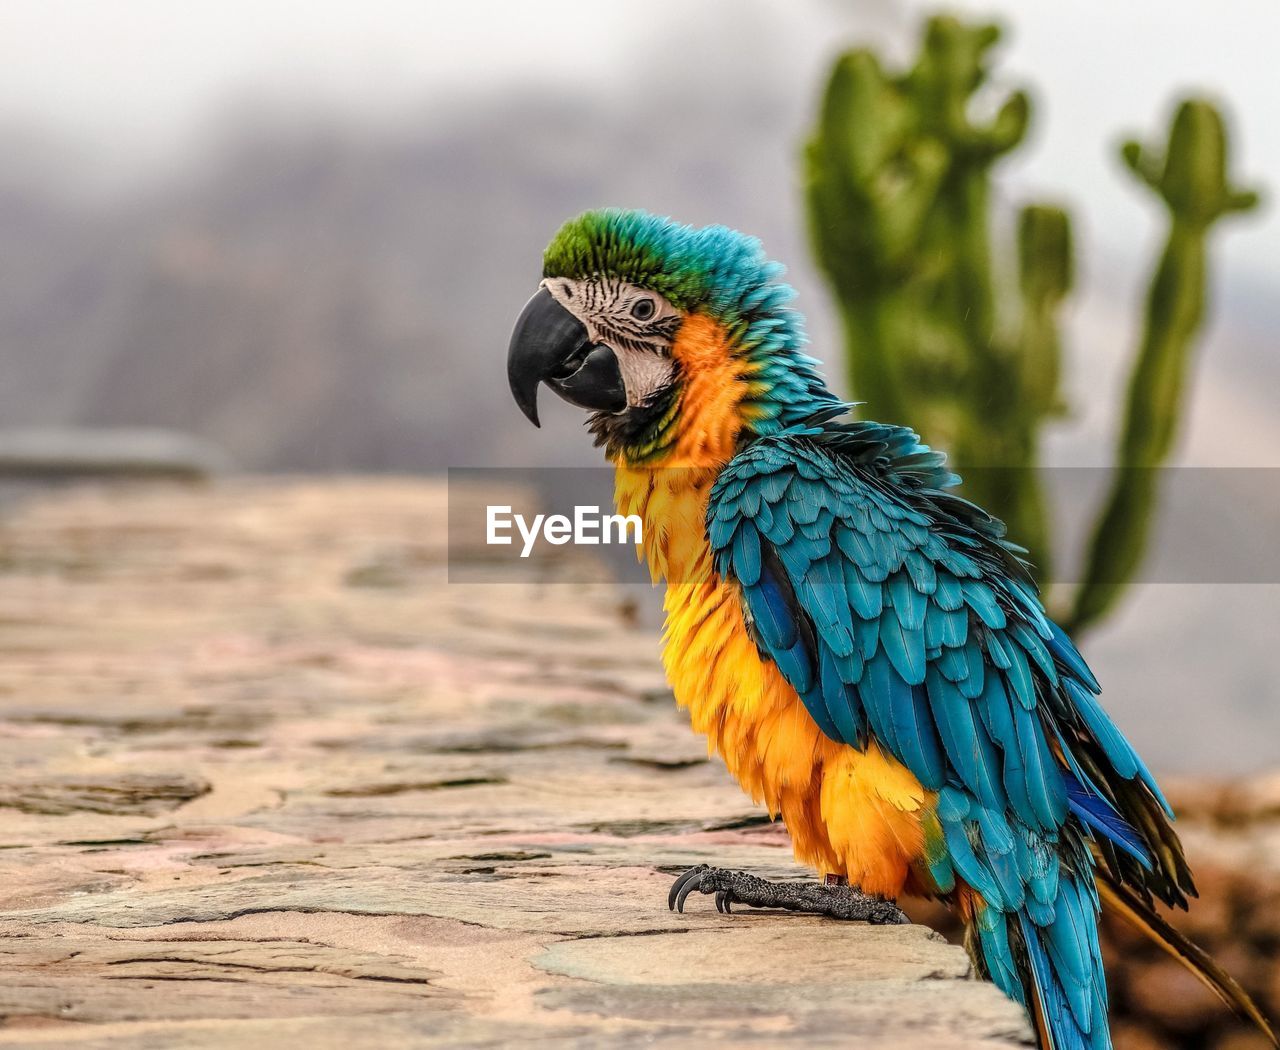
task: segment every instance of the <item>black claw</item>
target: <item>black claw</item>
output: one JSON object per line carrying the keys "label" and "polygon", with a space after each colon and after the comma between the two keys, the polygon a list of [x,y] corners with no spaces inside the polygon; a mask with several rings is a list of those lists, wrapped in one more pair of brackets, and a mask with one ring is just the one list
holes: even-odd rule
{"label": "black claw", "polygon": [[732,914],[732,907],[731,909],[732,898],[727,890],[721,890],[716,892],[714,900],[718,912],[725,914]]}
{"label": "black claw", "polygon": [[677,912],[683,913],[684,904],[687,897],[693,890],[698,888],[704,875],[704,871],[700,870],[691,873],[692,877],[688,878],[680,890],[676,897],[675,907]]}
{"label": "black claw", "polygon": [[687,893],[686,887],[690,881],[701,875],[710,865],[700,864],[690,869],[680,876],[673,884],[669,893],[668,903],[671,910],[683,911],[683,903]]}

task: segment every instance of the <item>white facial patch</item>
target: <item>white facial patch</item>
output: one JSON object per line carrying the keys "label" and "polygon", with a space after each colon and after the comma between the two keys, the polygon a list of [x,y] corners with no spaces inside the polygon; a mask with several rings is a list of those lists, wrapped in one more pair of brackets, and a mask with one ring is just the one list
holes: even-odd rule
{"label": "white facial patch", "polygon": [[657,355],[652,352],[613,348],[616,355],[626,391],[629,406],[635,407],[645,403],[651,396],[668,385],[674,376],[676,366],[670,357]]}
{"label": "white facial patch", "polygon": [[614,353],[623,380],[629,407],[638,407],[671,382],[677,369],[671,355],[672,344],[684,316],[664,298],[648,290],[612,278],[592,277],[584,279],[548,278],[541,283],[556,300],[582,322],[592,342],[608,346]]}

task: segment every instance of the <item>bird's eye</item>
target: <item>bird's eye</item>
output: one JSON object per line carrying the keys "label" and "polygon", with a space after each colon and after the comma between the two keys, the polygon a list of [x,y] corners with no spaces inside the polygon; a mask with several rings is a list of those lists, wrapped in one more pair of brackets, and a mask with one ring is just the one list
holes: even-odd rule
{"label": "bird's eye", "polygon": [[656,309],[653,300],[648,298],[643,298],[635,300],[630,309],[631,315],[638,320],[645,321],[653,317]]}

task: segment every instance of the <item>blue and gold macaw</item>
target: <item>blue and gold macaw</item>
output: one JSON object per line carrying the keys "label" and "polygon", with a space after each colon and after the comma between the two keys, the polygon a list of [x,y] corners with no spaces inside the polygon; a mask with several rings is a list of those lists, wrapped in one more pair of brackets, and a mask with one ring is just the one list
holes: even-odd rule
{"label": "blue and gold macaw", "polygon": [[589,426],[615,468],[617,509],[643,518],[643,553],[655,578],[666,580],[664,662],[678,702],[751,796],[785,821],[798,860],[827,876],[825,883],[771,883],[747,874],[701,865],[679,878],[670,896],[677,908],[693,890],[715,895],[717,906],[775,906],[880,922],[906,921],[893,902],[905,892],[941,899],[960,913],[976,969],[1027,1009],[1045,1050],[1107,1050],[1111,1045],[1098,928],[1100,909],[1113,910],[1160,943],[1275,1040],[1255,1005],[1230,977],[1158,916],[1153,901],[1184,908],[1195,887],[1158,784],[1099,703],[1099,684],[1069,638],[1046,616],[1021,549],[1005,539],[1003,524],[956,494],[943,458],[902,426],[846,419],[851,406],[833,396],[807,355],[791,294],[755,240],[723,227],[692,228],[641,212],[604,209],[580,215],[561,229],[545,252],[543,283],[517,322],[507,362],[513,395],[534,424],[540,383],[592,413]]}

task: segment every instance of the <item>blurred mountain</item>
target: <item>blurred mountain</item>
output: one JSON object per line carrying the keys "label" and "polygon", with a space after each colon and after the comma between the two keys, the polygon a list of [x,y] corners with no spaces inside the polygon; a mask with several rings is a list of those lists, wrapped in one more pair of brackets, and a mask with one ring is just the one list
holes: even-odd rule
{"label": "blurred mountain", "polygon": [[[655,92],[642,101],[615,105],[534,94],[450,107],[451,119],[384,127],[265,120],[237,131],[194,176],[177,174],[129,197],[87,200],[25,172],[0,185],[0,419],[6,425],[140,425],[184,428],[227,449],[239,464],[261,470],[420,470],[461,464],[512,463],[512,450],[528,446],[525,422],[510,406],[503,369],[509,325],[537,284],[541,249],[560,222],[585,207],[614,204],[650,207],[694,222],[724,221],[758,232],[781,258],[803,258],[802,227],[793,186],[793,142],[803,124],[804,100],[759,79],[746,91],[740,76],[692,103]],[[538,442],[536,461],[595,463],[573,420],[554,412],[553,440]]]}

